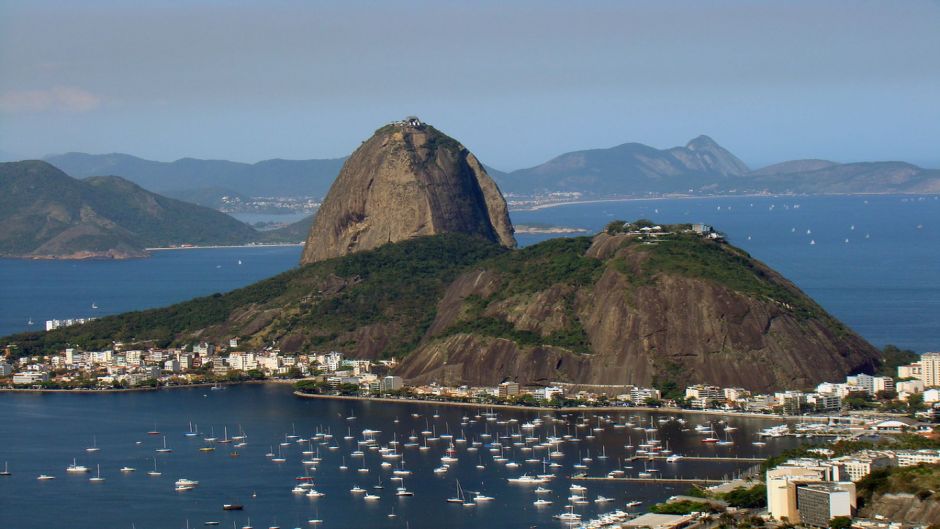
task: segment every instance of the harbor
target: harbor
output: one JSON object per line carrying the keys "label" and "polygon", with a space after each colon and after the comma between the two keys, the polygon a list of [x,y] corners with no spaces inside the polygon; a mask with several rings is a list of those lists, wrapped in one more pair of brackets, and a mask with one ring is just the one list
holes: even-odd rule
{"label": "harbor", "polygon": [[[42,412],[49,418],[42,431],[0,432],[0,457],[11,475],[0,480],[0,495],[16,490],[38,526],[53,526],[57,520],[40,506],[53,500],[76,509],[95,498],[110,525],[147,528],[146,520],[162,520],[160,527],[218,522],[220,526],[276,525],[325,527],[364,523],[374,527],[434,527],[469,528],[484,525],[518,527],[558,525],[566,512],[580,524],[616,519],[609,514],[620,510],[630,518],[694,485],[712,485],[748,470],[758,460],[801,443],[795,438],[772,439],[764,447],[751,444],[767,421],[748,418],[729,418],[727,437],[720,423],[713,430],[735,444],[716,446],[693,426],[709,423],[708,416],[688,414],[678,418],[630,410],[565,412],[419,405],[400,403],[295,398],[289,385],[256,384],[224,388],[182,388],[175,391],[102,394],[92,399],[64,392],[44,395],[8,394],[0,419],[9,424],[25,424],[21,414]],[[21,526],[17,513],[0,511],[0,527]],[[97,527],[97,522],[77,520],[71,525],[78,529]],[[41,449],[27,440],[39,436],[49,439]],[[95,411],[107,407],[115,419],[104,420]],[[683,454],[675,463],[666,463],[663,458]],[[65,471],[71,465],[84,472]],[[638,449],[654,454],[637,456]]]}

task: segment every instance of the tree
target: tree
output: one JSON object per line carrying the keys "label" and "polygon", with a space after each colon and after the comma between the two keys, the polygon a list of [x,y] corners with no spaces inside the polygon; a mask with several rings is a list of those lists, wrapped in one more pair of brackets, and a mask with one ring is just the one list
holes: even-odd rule
{"label": "tree", "polygon": [[862,409],[866,409],[870,407],[870,401],[871,397],[866,392],[861,391],[855,392],[848,393],[842,401],[844,406],[854,410]]}
{"label": "tree", "polygon": [[897,393],[892,390],[881,390],[876,393],[876,399],[884,401],[895,399],[897,397]]}
{"label": "tree", "polygon": [[758,484],[748,489],[738,487],[728,493],[724,494],[723,498],[730,506],[742,508],[751,508],[762,507],[766,505],[766,495],[767,493],[765,484]]}
{"label": "tree", "polygon": [[926,409],[926,405],[924,404],[923,397],[923,393],[917,393],[909,396],[907,400],[908,409],[912,412],[919,411]]}
{"label": "tree", "polygon": [[849,529],[852,525],[852,521],[851,517],[845,516],[838,516],[830,520],[829,527],[832,529]]}
{"label": "tree", "polygon": [[605,232],[610,235],[613,235],[624,232],[625,225],[625,221],[619,220],[614,220],[607,224],[605,228]]}

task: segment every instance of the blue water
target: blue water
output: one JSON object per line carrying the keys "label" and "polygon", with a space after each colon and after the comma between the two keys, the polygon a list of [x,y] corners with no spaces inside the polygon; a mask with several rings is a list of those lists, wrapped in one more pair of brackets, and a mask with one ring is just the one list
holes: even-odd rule
{"label": "blue water", "polygon": [[[155,251],[150,258],[119,261],[58,261],[0,260],[0,336],[28,330],[44,329],[44,320],[102,316],[146,308],[159,307],[201,296],[234,289],[280,273],[298,265],[301,250],[299,246],[257,247]],[[35,325],[27,325],[30,317]]]}
{"label": "blue water", "polygon": [[[549,420],[530,434],[538,438],[572,433],[582,441],[561,443],[557,478],[546,484],[553,506],[534,508],[534,486],[510,485],[505,478],[544,472],[542,464],[523,462],[527,458],[545,458],[547,450],[526,451],[512,445],[522,437],[502,439],[505,457],[520,464],[515,471],[493,461],[494,454],[485,446],[469,452],[471,442],[490,443],[509,433],[518,434],[523,423],[537,417],[534,412],[499,412],[499,422],[473,418],[480,410],[429,405],[326,401],[293,397],[290,386],[250,385],[216,391],[200,388],[117,394],[0,394],[0,465],[8,461],[12,477],[0,477],[0,527],[6,529],[101,528],[176,529],[218,520],[222,529],[246,526],[249,516],[254,527],[309,527],[307,519],[322,519],[324,528],[357,527],[395,528],[562,527],[550,517],[564,510],[575,463],[590,452],[594,460],[584,472],[599,477],[621,465],[621,457],[634,454],[624,444],[639,445],[648,433],[628,427],[617,429],[606,422],[593,440],[587,428],[576,428],[574,415],[555,425]],[[729,419],[738,429],[729,435],[735,446],[705,445],[691,427],[716,418],[687,415],[688,424],[655,421],[657,438],[681,455],[727,456],[770,455],[798,444],[794,438],[769,439],[766,447],[753,447],[756,431],[780,422],[745,418]],[[433,473],[450,441],[430,441],[428,451],[400,445],[405,467],[413,472],[403,483],[415,496],[397,498],[390,468],[381,468],[381,455],[363,446],[364,460],[352,456],[365,429],[381,430],[375,437],[382,446],[396,439],[402,444],[425,429],[467,437],[467,444],[456,443],[457,460],[445,474]],[[585,494],[592,501],[576,510],[586,517],[619,508],[633,500],[642,501],[641,509],[687,489],[687,485],[588,482]],[[652,464],[664,477],[720,478],[733,475],[755,464],[739,462],[659,461]],[[232,458],[233,444],[209,444],[200,437],[184,437],[191,420],[199,431],[221,438],[226,426],[231,437],[243,429],[249,443]],[[455,493],[457,479],[467,491],[482,491],[495,500],[471,508],[444,502]],[[291,493],[298,476],[309,474],[324,497],[313,499]],[[302,445],[284,436],[293,432],[306,439],[319,431],[332,433],[334,439]],[[319,451],[322,462],[305,474],[301,450]],[[648,427],[651,415],[628,411],[611,415],[621,426],[632,416]],[[201,482],[189,492],[174,492],[174,482],[182,477]],[[356,484],[381,497],[370,503],[349,491]],[[66,474],[65,469],[74,460],[92,470],[90,474]],[[626,476],[636,476],[645,466],[642,461],[627,463]],[[223,512],[224,503],[244,504],[244,512]],[[276,464],[265,454],[280,451],[286,461]],[[99,464],[104,483],[90,483]],[[614,500],[602,505],[592,503],[598,494]],[[56,480],[37,481],[39,474],[55,475]],[[155,462],[161,477],[147,476]],[[160,454],[164,436],[171,453]],[[198,450],[207,444],[217,449],[208,453]],[[94,441],[100,452],[85,452]],[[121,473],[123,466],[135,467],[135,472]],[[721,425],[716,425],[719,437],[725,438]],[[592,430],[597,418],[588,414]],[[343,440],[349,431],[355,440]],[[383,490],[372,489],[381,481]]]}
{"label": "blue water", "polygon": [[252,225],[261,222],[267,223],[271,222],[289,224],[300,220],[310,215],[310,212],[294,212],[292,213],[232,213],[231,216],[241,221]]}
{"label": "blue water", "polygon": [[[512,213],[514,223],[537,222],[599,230],[610,220],[647,217],[660,222],[706,222],[726,233],[731,241],[782,273],[840,319],[876,345],[894,344],[920,352],[940,349],[940,199],[934,197],[854,196],[846,197],[790,197],[646,200],[575,205]],[[45,319],[112,314],[128,310],[161,306],[199,296],[233,289],[296,266],[301,249],[297,247],[190,250],[159,252],[145,260],[80,262],[0,260],[0,336],[28,329],[27,320],[31,317],[39,328]],[[532,244],[549,236],[518,235],[520,245]]]}

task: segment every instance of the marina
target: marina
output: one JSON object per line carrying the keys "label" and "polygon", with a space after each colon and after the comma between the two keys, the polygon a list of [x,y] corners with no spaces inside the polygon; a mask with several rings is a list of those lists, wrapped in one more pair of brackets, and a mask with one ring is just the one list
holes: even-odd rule
{"label": "marina", "polygon": [[[0,458],[11,475],[0,481],[0,495],[21,494],[23,509],[0,511],[0,527],[44,527],[56,524],[56,517],[41,508],[48,501],[62,502],[65,509],[95,504],[96,520],[75,519],[71,526],[80,529],[109,525],[141,528],[217,522],[221,526],[246,526],[249,515],[256,525],[272,526],[276,517],[285,527],[341,527],[356,523],[377,527],[551,527],[573,521],[614,520],[618,511],[629,517],[696,484],[713,484],[746,472],[763,458],[805,441],[793,437],[767,438],[765,447],[751,444],[761,430],[780,422],[741,417],[713,427],[717,437],[735,439],[736,445],[724,446],[701,442],[705,435],[694,427],[711,423],[707,415],[654,413],[624,410],[553,413],[542,409],[529,411],[298,398],[285,385],[244,385],[217,392],[205,387],[123,394],[73,395],[6,394],[0,418],[5,424],[21,424],[30,431],[0,431]],[[85,470],[77,473],[64,471],[70,464]],[[29,523],[24,525],[23,512],[31,512]],[[105,419],[96,410],[113,410]],[[75,437],[95,442],[75,444]],[[32,439],[44,439],[41,449]],[[87,445],[100,450],[86,453]]]}

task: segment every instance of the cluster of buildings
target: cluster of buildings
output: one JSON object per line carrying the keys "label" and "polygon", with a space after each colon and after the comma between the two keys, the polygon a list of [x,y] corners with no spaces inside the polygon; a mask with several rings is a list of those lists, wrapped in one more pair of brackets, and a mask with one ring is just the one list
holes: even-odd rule
{"label": "cluster of buildings", "polygon": [[75,318],[58,320],[60,319],[46,320],[45,323],[45,330],[50,331],[61,328],[76,325],[80,325],[95,320],[96,318],[91,317],[89,318]]}
{"label": "cluster of buildings", "polygon": [[912,466],[924,463],[940,464],[940,450],[865,450],[849,455],[828,459],[805,458],[791,459],[766,472],[768,514],[775,520],[811,527],[826,528],[833,517],[855,517],[857,508],[855,483],[876,470],[894,467]]}
{"label": "cluster of buildings", "polygon": [[928,352],[923,354],[918,362],[898,367],[898,380],[896,387],[899,399],[905,401],[915,394],[923,394],[923,403],[930,404],[940,402],[940,364],[940,352]]}
{"label": "cluster of buildings", "polygon": [[320,202],[316,197],[308,196],[262,197],[253,197],[247,198],[234,195],[220,197],[219,210],[228,213],[243,213],[247,212],[266,213],[312,213],[320,206]]}
{"label": "cluster of buildings", "polygon": [[192,383],[210,380],[222,380],[233,375],[246,374],[254,376],[299,378],[320,375],[332,384],[351,383],[374,389],[378,380],[382,389],[400,389],[403,384],[399,376],[388,382],[372,372],[374,367],[379,366],[386,370],[394,365],[393,361],[377,362],[345,359],[341,353],[331,352],[304,354],[288,354],[272,348],[256,352],[240,351],[236,339],[231,339],[224,348],[205,342],[182,348],[137,350],[124,348],[119,343],[110,349],[99,351],[85,351],[69,348],[56,355],[44,357],[23,357],[10,361],[0,361],[0,378],[7,378],[13,386],[34,386],[52,382],[64,388],[79,382],[93,381],[97,387],[139,386],[152,381],[182,383]]}
{"label": "cluster of buildings", "polygon": [[698,384],[685,388],[685,398],[689,406],[694,409],[710,409],[717,408],[729,410],[738,410],[761,413],[765,412],[780,411],[792,415],[797,415],[806,410],[819,411],[835,411],[841,408],[841,400],[839,396],[826,393],[789,390],[768,394],[756,394],[739,387],[722,387]]}

